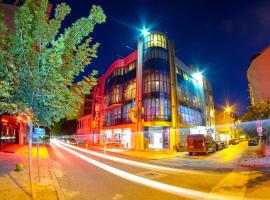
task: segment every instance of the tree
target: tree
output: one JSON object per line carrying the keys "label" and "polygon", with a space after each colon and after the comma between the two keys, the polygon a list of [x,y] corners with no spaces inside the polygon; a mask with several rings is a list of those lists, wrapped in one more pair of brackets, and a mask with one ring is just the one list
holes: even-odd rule
{"label": "tree", "polygon": [[258,120],[269,119],[270,117],[270,99],[263,99],[257,104],[253,105],[249,107],[247,112],[246,112],[242,118],[243,121],[251,121]]}
{"label": "tree", "polygon": [[243,127],[246,132],[250,134],[251,133],[256,133],[256,121],[259,120],[262,122],[263,130],[263,132],[266,136],[266,142],[268,145],[269,141],[269,136],[270,126],[268,118],[269,120],[270,118],[270,99],[263,99],[257,104],[250,106],[247,111],[242,118],[242,121],[247,123],[243,123]]}
{"label": "tree", "polygon": [[82,17],[75,22],[69,27],[60,32],[62,23],[65,18],[71,11],[70,7],[64,3],[57,5],[54,14],[54,18],[48,20],[47,12],[48,4],[48,0],[37,1],[35,0],[26,0],[15,16],[15,34],[11,35],[2,20],[0,20],[0,114],[5,112],[28,116],[29,134],[29,149],[28,151],[29,173],[32,195],[35,200],[35,191],[33,181],[32,158],[32,135],[33,125],[39,126],[50,127],[55,123],[66,117],[70,118],[74,117],[79,110],[83,95],[89,92],[90,88],[95,84],[97,71],[94,71],[73,87],[74,78],[84,71],[85,67],[91,63],[92,59],[97,57],[97,53],[98,43],[92,44],[92,40],[89,36],[96,25],[104,22],[106,18],[101,7],[93,5],[88,17]]}
{"label": "tree", "polygon": [[15,15],[15,35],[10,35],[3,21],[0,22],[0,60],[0,112],[16,113],[30,116],[34,125],[41,126],[50,127],[55,123],[66,117],[70,119],[75,117],[83,100],[83,94],[88,93],[91,88],[96,82],[95,76],[98,72],[94,70],[89,76],[85,77],[74,86],[73,85],[75,77],[84,71],[85,67],[91,63],[92,59],[97,57],[97,53],[98,43],[92,44],[92,38],[88,36],[93,30],[96,25],[104,22],[106,18],[101,7],[93,5],[88,17],[82,17],[75,22],[69,27],[60,32],[62,22],[71,10],[67,4],[63,3],[56,6],[54,18],[47,20],[47,14],[48,0],[39,1],[31,0],[27,0]]}

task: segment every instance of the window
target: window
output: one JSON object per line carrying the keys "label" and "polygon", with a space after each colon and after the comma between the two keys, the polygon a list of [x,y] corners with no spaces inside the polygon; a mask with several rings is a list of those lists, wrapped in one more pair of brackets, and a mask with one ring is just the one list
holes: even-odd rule
{"label": "window", "polygon": [[126,68],[126,73],[127,73],[131,71],[136,68],[136,62],[135,61],[129,64],[128,65]]}
{"label": "window", "polygon": [[194,110],[190,108],[183,106],[180,105],[178,108],[178,112],[180,115],[181,123],[187,124],[196,125],[196,126],[201,125],[203,124],[203,120],[202,113],[196,110]]}
{"label": "window", "polygon": [[153,49],[150,51],[145,51],[144,58],[144,62],[149,59],[157,58],[165,60],[169,59],[168,58],[168,56],[166,51],[162,49]]}
{"label": "window", "polygon": [[113,86],[111,92],[111,101],[112,105],[114,103],[118,103],[122,101],[122,86],[120,85],[115,85],[117,86]]}
{"label": "window", "polygon": [[179,70],[180,74],[177,74],[177,90],[179,101],[184,105],[198,110],[199,109],[203,109],[203,103],[202,105],[203,99],[203,93],[204,93],[200,87],[195,87],[197,86],[193,84],[193,78],[188,74],[180,69]]}
{"label": "window", "polygon": [[144,73],[143,82],[144,80],[144,94],[151,93],[169,93],[169,85],[168,74],[167,72],[163,72],[156,70],[155,71],[151,70],[146,70]]}
{"label": "window", "polygon": [[115,108],[111,111],[113,111],[113,117],[112,115],[113,119],[112,122],[113,120],[113,125],[116,125],[121,124],[121,107],[116,107],[118,108]]}
{"label": "window", "polygon": [[144,43],[145,41],[145,48],[154,47],[160,47],[166,49],[167,49],[166,39],[165,36],[157,33],[154,33],[146,37]]}
{"label": "window", "polygon": [[166,121],[170,119],[170,102],[168,98],[169,97],[165,97],[162,95],[159,97],[144,98],[143,104],[144,108],[144,117],[145,121],[161,121],[165,120]]}
{"label": "window", "polygon": [[121,107],[116,107],[116,108],[106,111],[103,112],[103,126],[109,126],[121,124]]}
{"label": "window", "polygon": [[134,107],[135,107],[135,101],[132,101],[131,103],[123,105],[122,112],[123,113],[122,120],[123,123],[131,123],[131,121],[129,115],[129,110]]}
{"label": "window", "polygon": [[120,76],[124,74],[124,68],[122,67],[115,69],[112,74],[113,74],[113,77]]}
{"label": "window", "polygon": [[130,100],[131,99],[135,99],[136,95],[136,80],[134,79],[129,81],[125,83],[124,82],[123,89],[123,95],[124,101]]}

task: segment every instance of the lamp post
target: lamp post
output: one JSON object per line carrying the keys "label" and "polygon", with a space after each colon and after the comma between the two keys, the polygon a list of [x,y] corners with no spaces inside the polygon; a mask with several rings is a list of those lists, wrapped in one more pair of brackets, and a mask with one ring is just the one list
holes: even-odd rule
{"label": "lamp post", "polygon": [[1,145],[2,147],[2,115],[0,115],[0,153],[2,149]]}
{"label": "lamp post", "polygon": [[[233,111],[232,106],[228,105],[226,105],[226,107],[224,109],[224,114],[223,112],[224,117],[224,121],[225,133],[227,128],[226,123],[227,125],[229,120],[230,121],[228,116],[228,118],[226,117],[225,116],[226,112],[228,115],[229,116],[231,116],[230,115]],[[229,128],[229,133],[231,131],[231,127],[229,124],[230,129]],[[229,122],[230,125],[231,122]]]}

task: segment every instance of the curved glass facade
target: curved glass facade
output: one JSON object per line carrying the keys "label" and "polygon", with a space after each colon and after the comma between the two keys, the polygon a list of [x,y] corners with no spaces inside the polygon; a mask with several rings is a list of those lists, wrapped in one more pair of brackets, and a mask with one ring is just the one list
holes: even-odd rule
{"label": "curved glass facade", "polygon": [[171,117],[170,100],[169,68],[167,47],[167,43],[166,36],[163,34],[154,32],[148,36],[144,38],[143,63],[143,67],[142,71],[143,77],[143,97],[144,117],[144,121],[148,122],[151,121],[170,121]]}

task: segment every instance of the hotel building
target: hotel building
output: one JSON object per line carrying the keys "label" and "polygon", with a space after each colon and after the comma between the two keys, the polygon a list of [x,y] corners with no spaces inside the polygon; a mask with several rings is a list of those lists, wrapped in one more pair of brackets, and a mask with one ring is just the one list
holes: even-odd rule
{"label": "hotel building", "polygon": [[197,70],[194,66],[187,66],[179,59],[175,55],[174,43],[163,33],[154,31],[144,36],[138,40],[137,49],[125,58],[116,60],[112,64],[105,73],[98,79],[98,83],[85,98],[84,109],[84,115],[78,121],[78,125],[77,134],[90,134],[92,143],[101,144],[111,144],[118,145],[125,148],[142,149],[162,149],[177,150],[185,147],[186,135],[200,133],[213,135],[215,122],[214,115],[214,107],[212,91],[210,84]]}

